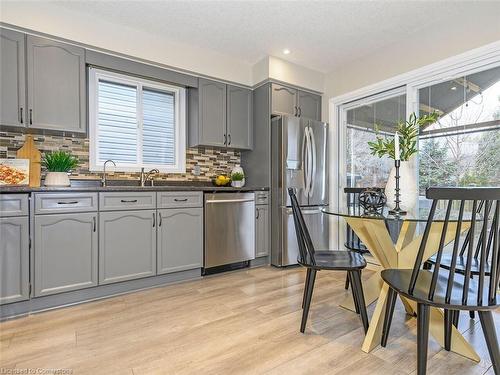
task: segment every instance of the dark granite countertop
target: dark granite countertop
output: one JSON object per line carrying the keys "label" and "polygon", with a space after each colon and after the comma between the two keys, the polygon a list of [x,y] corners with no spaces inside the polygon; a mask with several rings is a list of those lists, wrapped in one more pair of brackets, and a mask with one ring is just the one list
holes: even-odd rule
{"label": "dark granite countertop", "polygon": [[143,187],[139,186],[137,181],[131,181],[109,180],[106,187],[100,186],[100,181],[92,180],[71,180],[71,187],[53,187],[5,186],[0,186],[0,193],[19,193],[42,192],[87,192],[91,191],[100,192],[140,191],[192,191],[215,192],[237,192],[260,191],[266,191],[270,188],[259,186],[246,186],[242,188],[226,187],[219,187],[207,182],[196,182],[191,181],[181,182],[159,181],[155,182],[155,186],[147,186]]}

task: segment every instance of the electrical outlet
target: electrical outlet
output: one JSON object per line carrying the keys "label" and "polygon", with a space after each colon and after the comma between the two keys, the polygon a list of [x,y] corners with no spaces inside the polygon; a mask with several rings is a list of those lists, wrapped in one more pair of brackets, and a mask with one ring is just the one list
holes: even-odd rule
{"label": "electrical outlet", "polygon": [[195,165],[193,168],[193,175],[198,176],[201,174],[200,166],[199,165]]}

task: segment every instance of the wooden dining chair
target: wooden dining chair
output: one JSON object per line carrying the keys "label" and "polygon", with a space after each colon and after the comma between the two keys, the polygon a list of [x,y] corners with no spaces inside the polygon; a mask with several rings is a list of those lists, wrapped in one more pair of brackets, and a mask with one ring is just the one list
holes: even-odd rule
{"label": "wooden dining chair", "polygon": [[362,255],[358,253],[350,251],[315,251],[310,235],[301,211],[293,188],[289,188],[288,192],[290,196],[299,251],[298,263],[307,269],[304,290],[302,306],[303,310],[300,332],[304,333],[306,325],[315,283],[316,273],[323,270],[334,271],[347,271],[352,285],[353,297],[362,321],[365,333],[367,332],[369,324],[361,280],[361,270],[366,267],[366,262]]}
{"label": "wooden dining chair", "polygon": [[[353,213],[355,215],[362,215],[362,209],[359,203],[359,199],[360,193],[364,191],[365,188],[357,187],[345,187],[344,191],[346,198],[346,205],[349,213]],[[369,253],[369,251],[356,234],[349,224],[346,224],[346,240],[343,246],[348,250],[358,253],[362,255]],[[349,275],[346,276],[345,289],[347,290],[349,287]]]}
{"label": "wooden dining chair", "polygon": [[[386,344],[394,309],[394,302],[398,294],[417,303],[417,375],[424,375],[426,371],[427,350],[429,326],[429,312],[431,306],[445,309],[444,333],[446,350],[451,350],[452,319],[455,312],[465,310],[478,312],[495,374],[500,375],[500,352],[496,335],[492,311],[500,306],[500,300],[497,294],[500,278],[500,233],[499,226],[500,204],[500,188],[428,188],[426,194],[427,198],[433,201],[413,269],[389,269],[381,272],[382,279],[390,286],[383,329],[382,344]],[[447,201],[446,210],[433,270],[421,269],[423,259],[439,201]],[[455,202],[459,204],[458,217],[452,247],[451,260],[449,270],[441,267],[452,207]],[[462,271],[457,271],[460,254],[459,243],[464,221],[470,224],[466,249],[467,260]],[[477,264],[474,264],[475,240],[475,230],[477,226],[480,231]],[[464,218],[464,208],[467,201],[472,201],[471,218]],[[479,217],[477,209],[482,200],[484,214]],[[473,268],[477,270],[477,277],[471,278]],[[491,219],[487,215],[490,211],[494,214]],[[491,250],[488,249],[490,242]]]}

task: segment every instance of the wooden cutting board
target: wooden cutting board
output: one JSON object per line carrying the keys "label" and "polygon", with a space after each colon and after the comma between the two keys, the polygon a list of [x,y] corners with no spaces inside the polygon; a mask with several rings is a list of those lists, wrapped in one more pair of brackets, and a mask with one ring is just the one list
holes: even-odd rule
{"label": "wooden cutting board", "polygon": [[35,145],[32,134],[27,134],[25,138],[25,142],[23,146],[17,151],[17,158],[22,159],[30,159],[29,176],[29,187],[40,187],[41,179],[41,153]]}

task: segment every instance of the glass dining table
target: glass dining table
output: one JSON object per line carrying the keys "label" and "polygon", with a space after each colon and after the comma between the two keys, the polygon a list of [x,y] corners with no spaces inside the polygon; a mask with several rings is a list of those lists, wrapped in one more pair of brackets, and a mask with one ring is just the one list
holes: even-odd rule
{"label": "glass dining table", "polygon": [[[424,227],[427,221],[428,210],[422,208],[415,213],[410,212],[405,215],[398,216],[388,214],[388,207],[384,208],[380,214],[365,215],[362,210],[347,207],[343,209],[324,208],[323,213],[334,216],[343,218],[367,248],[380,266],[375,271],[368,279],[363,279],[363,284],[366,306],[376,302],[376,306],[371,319],[369,328],[362,346],[362,351],[369,352],[380,344],[382,334],[388,290],[388,285],[383,282],[380,274],[383,269],[412,269],[419,249]],[[453,326],[451,350],[479,363],[480,357],[459,331]],[[429,237],[423,257],[424,261],[433,256],[438,250],[441,234],[443,230],[443,222],[438,215],[436,220],[432,221]],[[444,314],[442,309],[432,307],[430,315],[430,333],[444,348]],[[451,219],[446,229],[445,244],[453,240],[457,229],[458,221]],[[404,297],[400,297],[406,311],[410,316],[416,316],[416,303]],[[352,298],[347,298],[341,303],[342,307],[355,311],[354,304]],[[470,228],[470,222],[464,221],[460,228],[464,232]]]}

